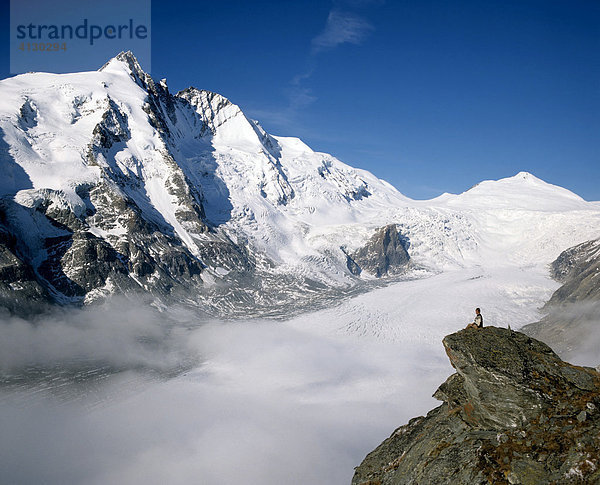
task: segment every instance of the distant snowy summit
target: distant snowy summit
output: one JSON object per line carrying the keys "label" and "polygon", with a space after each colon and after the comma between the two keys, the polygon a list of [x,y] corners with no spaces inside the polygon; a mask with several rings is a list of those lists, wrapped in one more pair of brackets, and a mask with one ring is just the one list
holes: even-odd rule
{"label": "distant snowy summit", "polygon": [[[461,195],[444,195],[430,201],[413,201],[367,171],[352,168],[328,154],[313,151],[299,139],[269,135],[257,122],[247,118],[239,107],[217,93],[191,88],[172,95],[165,80],[157,82],[145,73],[131,52],[122,52],[97,71],[68,74],[29,73],[0,81],[0,162],[4,176],[0,182],[0,253],[4,264],[0,280],[0,290],[5,306],[16,309],[33,302],[88,303],[112,294],[149,294],[158,304],[176,301],[222,314],[276,314],[291,304],[309,306],[372,280],[409,271],[424,273],[474,264],[548,264],[565,248],[592,238],[600,232],[600,206],[525,173],[495,182],[487,181]],[[524,234],[518,245],[514,240],[517,234]]]}
{"label": "distant snowy summit", "polygon": [[548,183],[527,172],[520,172],[514,176],[498,180],[485,180],[460,195],[445,194],[433,200],[443,201],[454,206],[473,206],[476,200],[478,207],[520,209],[546,211],[558,211],[584,209],[590,208],[590,203],[567,189]]}

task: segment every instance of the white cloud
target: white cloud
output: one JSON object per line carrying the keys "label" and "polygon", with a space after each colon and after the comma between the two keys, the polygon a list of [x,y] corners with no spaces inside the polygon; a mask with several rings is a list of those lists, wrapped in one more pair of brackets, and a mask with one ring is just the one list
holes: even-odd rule
{"label": "white cloud", "polygon": [[[12,318],[0,319],[0,430],[0,467],[3,483],[84,484],[126,483],[136,485],[205,483],[209,485],[234,484],[348,484],[355,466],[395,428],[438,404],[430,395],[453,372],[440,341],[442,335],[465,325],[471,315],[473,301],[484,309],[487,324],[516,324],[536,313],[541,301],[549,295],[546,275],[523,279],[523,273],[473,279],[480,269],[391,285],[357,297],[339,307],[325,309],[284,322],[271,321],[215,322],[175,307],[163,315],[144,304],[113,302],[104,306],[43,316],[33,322]],[[593,328],[579,358],[597,362],[598,349],[597,307],[577,306],[577,316],[590,315]],[[514,298],[535,287],[538,298]],[[78,366],[87,372],[96,368],[102,372],[83,378]],[[32,369],[45,370],[41,378]]]}
{"label": "white cloud", "polygon": [[331,50],[343,44],[361,44],[374,28],[367,20],[358,15],[336,7],[330,10],[324,30],[311,40],[311,50],[308,60],[308,67],[302,72],[291,79],[285,93],[288,100],[288,105],[282,109],[269,110],[261,109],[250,110],[251,116],[268,123],[272,123],[282,129],[293,129],[296,135],[304,129],[297,122],[298,115],[301,110],[315,102],[318,98],[311,89],[305,85],[317,69],[316,58],[322,52]]}
{"label": "white cloud", "polygon": [[188,358],[184,347],[180,345],[178,333],[183,330],[172,325],[174,317],[184,322],[192,317],[182,310],[177,310],[170,316],[161,316],[149,306],[142,303],[134,305],[129,301],[117,299],[103,305],[80,310],[57,311],[53,313],[39,316],[30,321],[15,317],[8,317],[0,320],[0,373],[8,374],[17,372],[26,367],[50,368],[71,363],[76,367],[106,365],[119,369],[147,367],[155,371],[166,371],[179,365]]}
{"label": "white cloud", "polygon": [[312,40],[313,51],[318,52],[331,49],[345,43],[356,44],[360,44],[373,29],[373,26],[363,18],[355,14],[349,12],[345,12],[337,9],[332,9],[329,14],[326,25],[324,30]]}
{"label": "white cloud", "polygon": [[[15,348],[3,361],[3,369],[11,368],[13,373],[29,363],[56,368],[62,351],[67,364],[75,357],[91,353],[95,360],[124,370],[92,386],[71,384],[79,399],[71,399],[61,389],[69,386],[65,380],[47,379],[45,386],[24,384],[0,388],[1,413],[0,468],[7,483],[149,484],[262,484],[347,483],[364,455],[414,414],[428,411],[436,402],[430,396],[441,381],[452,371],[441,346],[406,346],[365,339],[316,335],[282,322],[199,323],[195,318],[184,314],[184,328],[195,320],[195,329],[166,332],[164,321],[182,317],[160,315],[130,305],[129,316],[121,317],[119,308],[76,312],[31,328],[29,322],[5,322],[1,325],[17,325],[27,335],[2,331],[4,350]],[[149,376],[147,369],[176,369],[179,375],[170,378]],[[159,350],[152,341],[156,335],[166,335]],[[190,354],[201,363],[189,368]]]}

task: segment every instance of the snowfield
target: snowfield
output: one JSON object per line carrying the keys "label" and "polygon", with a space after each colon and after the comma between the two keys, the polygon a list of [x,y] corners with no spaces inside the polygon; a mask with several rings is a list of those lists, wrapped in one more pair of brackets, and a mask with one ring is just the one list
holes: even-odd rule
{"label": "snowfield", "polygon": [[[3,141],[0,159],[5,176],[0,183],[0,195],[11,197],[25,207],[37,207],[50,197],[55,209],[65,208],[78,216],[87,210],[79,188],[103,183],[138,207],[143,217],[172,234],[197,258],[207,236],[185,218],[194,200],[202,204],[207,222],[216,228],[217,236],[246,241],[252,250],[271,260],[279,271],[343,288],[357,283],[349,272],[341,246],[351,251],[363,246],[377,228],[395,223],[410,243],[410,254],[416,266],[435,272],[458,268],[504,264],[507,257],[516,265],[546,265],[564,249],[600,234],[600,208],[565,189],[547,183],[526,172],[498,181],[484,181],[461,195],[446,194],[429,201],[413,201],[367,171],[352,168],[328,154],[314,151],[298,138],[271,136],[255,121],[248,119],[239,107],[218,94],[191,88],[172,96],[165,82],[154,83],[130,53],[121,53],[96,72],[65,74],[30,73],[0,81],[0,137]],[[132,236],[118,224],[109,232],[90,221],[88,231],[115,247]],[[205,281],[219,281],[229,269],[207,259]],[[99,125],[111,141],[91,151],[99,139]],[[39,227],[29,237],[45,238],[51,229]]]}

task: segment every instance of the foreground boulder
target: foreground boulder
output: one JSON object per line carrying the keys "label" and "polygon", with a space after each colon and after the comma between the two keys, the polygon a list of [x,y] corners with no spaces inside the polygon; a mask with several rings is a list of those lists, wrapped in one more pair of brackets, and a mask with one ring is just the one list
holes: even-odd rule
{"label": "foreground boulder", "polygon": [[365,458],[355,472],[352,485],[421,484],[481,484],[600,483],[600,375],[595,369],[574,366],[563,361],[546,345],[521,333],[494,327],[479,329],[466,329],[445,337],[443,343],[456,373],[450,376],[433,395],[444,403],[424,416],[415,418],[395,432]]}

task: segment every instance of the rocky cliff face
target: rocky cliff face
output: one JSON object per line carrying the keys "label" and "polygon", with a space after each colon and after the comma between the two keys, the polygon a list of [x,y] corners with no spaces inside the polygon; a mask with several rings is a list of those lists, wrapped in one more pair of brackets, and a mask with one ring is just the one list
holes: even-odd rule
{"label": "rocky cliff face", "polygon": [[35,311],[45,308],[50,296],[44,287],[40,285],[33,268],[18,255],[17,240],[6,229],[3,222],[3,214],[0,209],[0,306],[5,308],[14,313],[23,313],[22,309],[26,307]]}
{"label": "rocky cliff face", "polygon": [[405,271],[410,258],[407,251],[406,244],[402,239],[395,224],[391,224],[378,229],[375,233],[364,246],[350,254],[347,254],[347,267],[353,274],[360,275],[364,270],[378,278],[389,275],[397,274]]}
{"label": "rocky cliff face", "polygon": [[586,353],[594,366],[600,364],[600,238],[578,245],[563,252],[551,265],[551,271],[554,278],[563,284],[552,296],[543,309],[547,314],[541,321],[528,325],[522,329],[524,332],[549,344],[563,357],[568,358],[577,353]]}
{"label": "rocky cliff face", "polygon": [[549,307],[569,303],[585,301],[600,301],[600,239],[588,241],[562,252],[558,258],[551,264],[552,276],[563,284],[553,295],[547,304]]}
{"label": "rocky cliff face", "polygon": [[414,418],[396,431],[365,458],[355,472],[352,485],[417,484],[483,484],[598,483],[600,479],[600,458],[597,451],[600,447],[600,375],[595,369],[574,366],[562,361],[548,346],[521,333],[494,327],[467,329],[448,336],[443,341],[448,356],[457,372],[448,378],[433,395],[444,403],[423,417]]}

